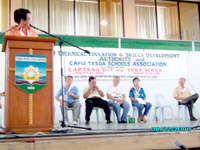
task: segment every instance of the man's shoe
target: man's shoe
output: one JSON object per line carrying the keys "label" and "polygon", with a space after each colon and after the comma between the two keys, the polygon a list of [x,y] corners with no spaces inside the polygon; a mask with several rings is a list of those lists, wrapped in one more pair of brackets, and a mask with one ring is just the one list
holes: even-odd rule
{"label": "man's shoe", "polygon": [[65,121],[65,126],[68,126],[69,124],[69,122],[67,121]]}
{"label": "man's shoe", "polygon": [[144,116],[144,114],[141,119],[145,124],[147,121]]}
{"label": "man's shoe", "polygon": [[86,121],[85,125],[89,125],[89,121]]}
{"label": "man's shoe", "polygon": [[118,121],[118,123],[123,123],[120,121]]}
{"label": "man's shoe", "polygon": [[77,121],[73,121],[73,125],[78,125],[78,122]]}
{"label": "man's shoe", "polygon": [[127,123],[127,121],[121,121],[121,123]]}
{"label": "man's shoe", "polygon": [[114,123],[110,120],[107,120],[107,124]]}
{"label": "man's shoe", "polygon": [[196,121],[198,120],[194,117],[190,118],[190,121]]}

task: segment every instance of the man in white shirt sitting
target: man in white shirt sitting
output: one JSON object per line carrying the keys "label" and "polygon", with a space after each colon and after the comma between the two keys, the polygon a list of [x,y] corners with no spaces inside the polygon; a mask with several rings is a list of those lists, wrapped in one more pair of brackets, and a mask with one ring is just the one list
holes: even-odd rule
{"label": "man in white shirt sitting", "polygon": [[[123,91],[122,87],[119,86],[120,81],[120,77],[116,76],[113,79],[113,85],[110,86],[107,90],[107,97],[109,104],[110,107],[113,107],[113,109],[117,117],[118,123],[127,123],[127,117],[130,107],[129,103],[126,100],[125,102],[126,96]],[[121,108],[123,108],[123,112],[121,118],[120,116],[120,112]]]}

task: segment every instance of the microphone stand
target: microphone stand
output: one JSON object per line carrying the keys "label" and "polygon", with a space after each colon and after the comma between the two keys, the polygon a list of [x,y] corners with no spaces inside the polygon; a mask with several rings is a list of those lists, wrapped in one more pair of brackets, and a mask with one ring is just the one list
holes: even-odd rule
{"label": "microphone stand", "polygon": [[197,131],[199,127],[200,130],[200,119],[198,122],[198,125],[190,128],[194,130],[196,129]]}
{"label": "microphone stand", "polygon": [[[1,130],[2,128],[3,130],[8,132],[12,134],[15,134],[15,132],[11,130],[5,128],[1,126],[0,125]],[[14,29],[18,27],[18,25],[15,25],[15,26],[7,30],[0,34],[0,36],[1,36],[7,32]],[[2,40],[4,39],[0,37],[1,41]]]}
{"label": "microphone stand", "polygon": [[[51,34],[32,25],[30,23],[29,26],[46,34],[52,37],[57,38],[58,38],[59,42],[60,49],[61,53],[60,60],[61,58],[61,80],[62,96],[62,116],[64,117],[62,117],[61,126],[62,128],[66,127],[77,128],[83,129],[92,130],[92,128],[89,128],[77,126],[73,126],[67,125],[65,124],[64,111],[64,98],[63,83],[63,75],[64,77],[63,72],[62,57],[62,47],[63,43],[66,43],[83,51],[88,54],[89,54],[91,53],[87,50],[85,50],[73,44],[66,41],[61,38]],[[52,130],[50,131],[52,132],[58,132],[54,129]],[[64,131],[58,130],[62,132]]]}
{"label": "microphone stand", "polygon": [[[1,36],[7,32],[16,28],[17,27],[19,26],[17,25],[15,25],[15,26],[7,30],[0,34],[0,36]],[[2,40],[4,39],[0,37],[1,41]]]}

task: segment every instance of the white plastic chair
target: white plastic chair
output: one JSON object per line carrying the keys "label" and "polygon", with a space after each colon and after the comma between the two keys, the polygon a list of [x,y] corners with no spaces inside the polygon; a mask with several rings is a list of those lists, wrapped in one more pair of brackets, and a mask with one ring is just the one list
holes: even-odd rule
{"label": "white plastic chair", "polygon": [[155,117],[157,114],[157,109],[159,109],[160,122],[163,122],[164,118],[164,110],[165,108],[169,108],[171,111],[172,118],[174,121],[174,117],[172,107],[168,104],[163,95],[159,94],[155,94],[156,101],[155,112]]}
{"label": "white plastic chair", "polygon": [[98,110],[100,109],[102,113],[102,119],[105,124],[105,116],[103,108],[97,107],[93,107],[93,110],[97,111],[96,112],[97,123],[99,124],[99,114]]}
{"label": "white plastic chair", "polygon": [[[74,116],[74,108],[67,108],[67,111],[72,111],[72,115]],[[79,124],[81,124],[81,117],[79,115]]]}
{"label": "white plastic chair", "polygon": [[[186,121],[187,119],[187,113],[188,115],[187,111],[187,107],[184,105],[178,105],[178,119],[180,119],[180,112],[182,109],[182,117],[183,121]],[[196,111],[194,106],[193,107],[194,113],[196,116]]]}
{"label": "white plastic chair", "polygon": [[[133,110],[133,116],[135,119],[135,123],[138,123],[138,110],[136,106],[132,106]],[[148,116],[149,116],[149,120],[151,123],[151,116],[149,111]],[[136,112],[136,113],[135,114],[135,112]]]}
{"label": "white plastic chair", "polygon": [[110,107],[111,114],[113,118],[112,122],[113,120],[113,123],[115,123],[115,119],[116,115],[114,111],[113,107]]}

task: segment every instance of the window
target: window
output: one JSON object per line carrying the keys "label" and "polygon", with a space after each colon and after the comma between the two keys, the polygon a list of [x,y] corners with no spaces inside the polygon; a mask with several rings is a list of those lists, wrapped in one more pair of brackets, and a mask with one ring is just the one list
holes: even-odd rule
{"label": "window", "polygon": [[198,4],[188,3],[180,2],[179,6],[180,8],[180,14],[181,30],[182,40],[199,40],[199,19]]}
{"label": "window", "polygon": [[158,27],[159,39],[180,39],[179,30],[178,17],[178,13],[177,2],[171,2],[159,0],[157,0],[157,5]]}
{"label": "window", "polygon": [[119,37],[123,36],[122,27],[122,9],[121,0],[100,0],[100,20],[101,32],[101,36],[112,36]]}
{"label": "window", "polygon": [[74,2],[70,0],[64,0],[66,1],[60,0],[50,0],[50,33],[55,34],[63,34],[74,35]]}
{"label": "window", "polygon": [[[24,0],[23,5],[23,7],[30,10],[31,12],[31,18],[32,22],[31,23],[35,26],[43,30],[48,31],[48,0]],[[40,31],[35,31],[38,32]]]}
{"label": "window", "polygon": [[9,24],[9,15],[8,17],[9,13],[9,5],[8,1],[2,0],[0,0],[0,31],[5,31],[7,28]]}
{"label": "window", "polygon": [[75,6],[76,18],[76,35],[84,35],[95,36],[99,36],[99,17],[98,4],[98,0],[85,1],[81,0],[76,0]]}
{"label": "window", "polygon": [[156,22],[155,9],[155,5],[154,0],[146,1],[147,2],[143,1],[135,1],[135,6],[136,24],[137,38],[146,38],[155,39],[157,38],[156,29]]}

